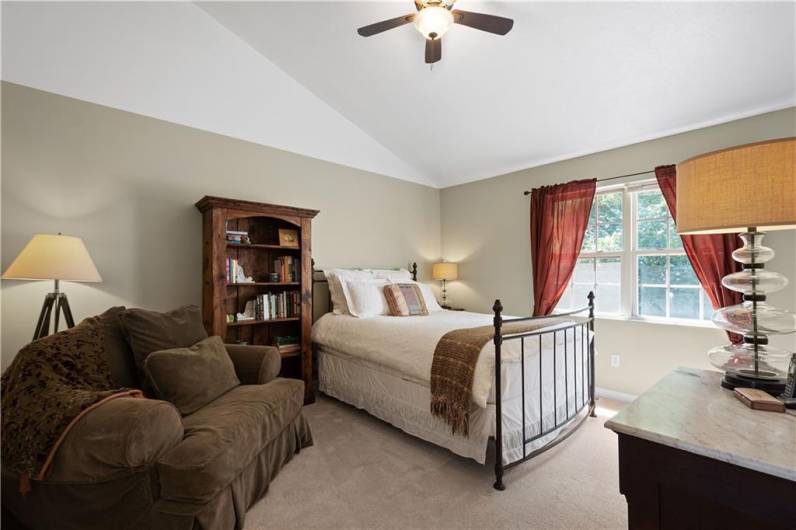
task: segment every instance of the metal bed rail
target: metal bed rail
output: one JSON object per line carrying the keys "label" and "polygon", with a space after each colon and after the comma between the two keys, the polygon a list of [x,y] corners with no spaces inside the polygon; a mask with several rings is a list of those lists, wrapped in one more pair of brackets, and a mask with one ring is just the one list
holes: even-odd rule
{"label": "metal bed rail", "polygon": [[[588,305],[584,308],[559,314],[540,317],[502,318],[503,307],[499,299],[493,305],[494,317],[495,375],[495,407],[496,417],[495,440],[495,489],[504,490],[503,474],[506,470],[530,459],[560,443],[575,431],[587,417],[595,417],[594,328],[594,292],[587,295]],[[522,458],[509,462],[504,462],[503,432],[503,402],[501,372],[502,360],[501,356],[503,341],[520,340],[520,353],[522,428],[521,434]],[[539,426],[536,433],[528,437],[526,406],[526,340],[538,337]],[[548,330],[537,330],[526,332],[502,334],[503,324],[532,321],[546,318],[577,315],[587,313],[587,317],[567,325]],[[552,336],[553,422],[545,427],[545,401],[542,362],[544,357],[542,346],[544,336]],[[558,379],[557,375],[559,352],[557,341],[559,333],[563,333],[564,387],[564,398],[565,414],[559,419]],[[527,445],[558,430],[558,435],[538,449],[527,452]],[[569,330],[572,330],[572,348],[567,341]],[[573,390],[573,402],[570,408],[570,384]],[[571,377],[569,372],[570,351],[573,370]],[[587,406],[589,411],[588,415],[580,415]],[[578,378],[578,361],[581,367],[581,377]],[[575,336],[580,329],[580,341]],[[580,360],[577,355],[580,342]],[[578,389],[580,389],[580,400],[578,400]]]}

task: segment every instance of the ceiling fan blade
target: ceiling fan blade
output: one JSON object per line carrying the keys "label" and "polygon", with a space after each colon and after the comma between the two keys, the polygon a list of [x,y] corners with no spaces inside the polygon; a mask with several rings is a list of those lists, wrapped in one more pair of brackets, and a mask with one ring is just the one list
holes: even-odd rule
{"label": "ceiling fan blade", "polygon": [[428,64],[432,64],[441,60],[441,38],[434,39],[426,39],[425,50],[425,62]]}
{"label": "ceiling fan blade", "polygon": [[500,35],[505,35],[513,28],[513,20],[508,18],[485,14],[459,10],[452,10],[455,23],[468,26],[480,30]]}
{"label": "ceiling fan blade", "polygon": [[390,19],[379,22],[362,27],[357,30],[358,34],[364,37],[368,37],[403,25],[413,21],[414,17],[414,14],[410,14]]}

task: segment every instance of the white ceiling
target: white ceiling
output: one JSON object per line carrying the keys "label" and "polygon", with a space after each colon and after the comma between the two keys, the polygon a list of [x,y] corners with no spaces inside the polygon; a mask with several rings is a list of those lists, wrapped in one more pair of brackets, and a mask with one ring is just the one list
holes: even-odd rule
{"label": "white ceiling", "polygon": [[366,39],[355,34],[359,26],[413,11],[411,0],[389,2],[89,3],[2,3],[2,79],[432,186],[443,187],[790,106],[796,105],[796,4],[792,2],[666,2],[566,3],[458,1],[459,8],[514,18],[514,29],[504,38],[457,25],[444,36],[442,61],[431,70],[423,62],[423,39],[410,25]]}
{"label": "white ceiling", "polygon": [[460,0],[456,7],[514,18],[514,29],[504,38],[456,25],[443,37],[443,59],[431,71],[423,60],[423,39],[410,24],[366,39],[354,32],[359,26],[411,12],[414,4],[408,1],[383,3],[342,2],[202,3],[201,7],[304,86],[441,187],[633,143],[796,104],[796,21],[793,3],[559,2],[479,2]]}

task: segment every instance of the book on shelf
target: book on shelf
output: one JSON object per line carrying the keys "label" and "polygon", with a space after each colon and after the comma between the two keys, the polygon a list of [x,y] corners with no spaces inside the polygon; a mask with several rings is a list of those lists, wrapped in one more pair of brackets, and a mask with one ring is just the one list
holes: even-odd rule
{"label": "book on shelf", "polygon": [[286,291],[278,293],[266,293],[258,295],[254,298],[254,319],[259,320],[270,320],[299,317],[301,307],[299,291]]}
{"label": "book on shelf", "polygon": [[292,256],[280,256],[274,260],[274,272],[278,274],[281,282],[286,283],[298,282],[300,277],[300,259]]}
{"label": "book on shelf", "polygon": [[282,355],[283,354],[292,353],[300,351],[300,342],[298,336],[276,336],[274,342],[276,347]]}
{"label": "book on shelf", "polygon": [[251,242],[247,231],[233,230],[227,229],[225,233],[227,243],[238,244],[250,244]]}

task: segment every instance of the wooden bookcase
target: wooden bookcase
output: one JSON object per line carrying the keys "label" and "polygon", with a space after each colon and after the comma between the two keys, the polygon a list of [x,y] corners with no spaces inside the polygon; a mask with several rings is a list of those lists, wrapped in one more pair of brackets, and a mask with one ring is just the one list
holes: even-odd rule
{"label": "wooden bookcase", "polygon": [[[305,383],[305,402],[313,402],[311,340],[312,302],[311,221],[319,211],[313,210],[209,196],[205,196],[195,204],[203,216],[203,320],[208,334],[221,336],[226,343],[244,343],[256,345],[275,345],[276,337],[293,336],[298,337],[300,346],[298,352],[283,355],[281,376],[302,379]],[[298,292],[299,304],[297,314],[283,317],[228,322],[228,315],[243,313],[247,302],[262,294],[277,294]],[[275,271],[275,261],[286,256],[298,261],[294,277],[275,281],[268,276]],[[253,283],[239,283],[228,277],[228,258],[236,259],[246,275],[252,277]],[[290,229],[298,232],[299,247],[279,246],[279,229]],[[247,245],[227,242],[227,230],[247,231],[250,241]]]}

